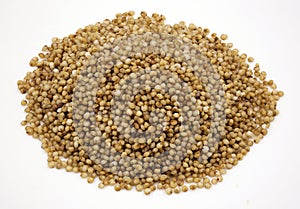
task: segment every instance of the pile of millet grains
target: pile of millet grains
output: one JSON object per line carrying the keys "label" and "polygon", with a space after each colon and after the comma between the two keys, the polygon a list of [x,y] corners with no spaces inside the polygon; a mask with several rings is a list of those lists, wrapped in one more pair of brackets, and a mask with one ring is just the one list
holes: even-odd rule
{"label": "pile of millet grains", "polygon": [[21,103],[25,108],[26,118],[21,123],[25,128],[27,134],[41,141],[42,147],[47,153],[49,167],[77,173],[89,183],[98,182],[98,187],[114,186],[116,191],[134,189],[147,195],[156,190],[165,190],[167,194],[185,192],[199,188],[209,188],[223,180],[222,176],[242,159],[250,150],[253,144],[257,144],[266,134],[270,124],[279,113],[276,107],[278,99],[283,96],[283,92],[278,90],[273,80],[267,80],[265,71],[261,71],[259,64],[251,64],[255,60],[233,48],[233,43],[226,43],[227,35],[218,35],[206,29],[182,22],[173,25],[165,24],[165,16],[153,13],[150,17],[144,11],[135,19],[133,10],[122,14],[117,14],[115,18],[81,28],[75,33],[61,39],[53,37],[51,45],[43,47],[41,53],[31,59],[30,66],[35,69],[18,82],[18,88],[25,98]]}

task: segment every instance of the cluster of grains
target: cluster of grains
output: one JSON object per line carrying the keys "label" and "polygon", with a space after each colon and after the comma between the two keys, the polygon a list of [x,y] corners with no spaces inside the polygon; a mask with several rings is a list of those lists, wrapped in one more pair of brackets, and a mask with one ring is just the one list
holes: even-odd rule
{"label": "cluster of grains", "polygon": [[[138,18],[134,18],[134,12],[130,11],[123,14],[117,14],[115,19],[90,25],[63,39],[53,38],[51,46],[44,46],[41,53],[30,61],[30,65],[35,68],[32,72],[28,72],[23,80],[18,81],[18,87],[21,93],[27,95],[21,103],[25,107],[26,119],[20,123],[25,126],[26,133],[40,140],[43,148],[48,153],[48,167],[78,173],[90,183],[96,179],[100,180],[99,189],[109,185],[114,186],[116,191],[134,189],[149,194],[157,189],[165,190],[167,194],[185,192],[199,188],[208,188],[222,181],[222,176],[249,152],[252,145],[259,142],[266,134],[270,124],[279,113],[275,105],[284,92],[276,90],[276,84],[271,80],[266,80],[266,75],[256,63],[252,70],[249,65],[254,59],[238,52],[231,43],[226,43],[227,35],[218,36],[208,30],[181,22],[172,26],[164,23],[166,17],[156,14],[149,16],[143,11]],[[169,41],[165,50],[161,49],[165,39]],[[178,42],[185,44],[182,48],[175,44],[168,44]],[[152,47],[145,47],[145,39]],[[190,46],[187,57],[186,46]]]}

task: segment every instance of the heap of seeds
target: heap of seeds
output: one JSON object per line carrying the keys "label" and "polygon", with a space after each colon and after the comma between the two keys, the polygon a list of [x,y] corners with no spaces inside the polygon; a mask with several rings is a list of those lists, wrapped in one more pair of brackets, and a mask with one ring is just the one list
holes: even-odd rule
{"label": "heap of seeds", "polygon": [[25,106],[26,118],[22,123],[27,134],[42,141],[42,148],[48,153],[48,164],[50,168],[64,169],[68,172],[78,173],[90,183],[98,178],[100,188],[110,185],[117,191],[134,189],[149,194],[157,189],[165,190],[167,194],[185,192],[199,188],[209,188],[223,180],[222,176],[249,152],[252,145],[259,142],[266,134],[270,124],[279,113],[275,105],[284,92],[276,90],[276,84],[271,80],[266,80],[266,75],[256,63],[251,70],[253,58],[239,52],[231,43],[226,43],[227,35],[223,34],[219,37],[214,33],[210,34],[209,30],[180,22],[172,26],[164,23],[166,17],[156,14],[149,16],[143,11],[138,18],[134,18],[134,12],[130,11],[122,14],[117,14],[115,19],[89,25],[64,39],[53,38],[51,46],[44,46],[41,53],[30,61],[30,66],[35,68],[32,72],[28,72],[23,80],[18,81],[18,89],[27,97],[20,103]]}

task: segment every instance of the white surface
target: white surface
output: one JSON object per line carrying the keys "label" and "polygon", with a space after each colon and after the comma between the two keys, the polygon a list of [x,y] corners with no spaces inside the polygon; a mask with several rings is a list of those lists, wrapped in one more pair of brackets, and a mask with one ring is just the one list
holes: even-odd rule
{"label": "white surface", "polygon": [[[300,147],[299,128],[299,71],[299,31],[300,7],[298,0],[281,1],[277,0],[227,1],[219,0],[209,1],[141,0],[99,1],[62,1],[57,0],[45,1],[38,0],[16,1],[0,1],[0,19],[1,31],[0,35],[1,83],[1,126],[0,136],[1,144],[0,161],[1,165],[0,180],[0,208],[21,209],[47,209],[60,208],[64,209],[101,208],[170,208],[175,209],[191,207],[196,208],[240,209],[247,208],[263,209],[267,208],[278,209],[299,209],[298,202],[300,180],[299,175],[300,169],[298,152]],[[108,18],[113,18],[115,13],[129,10],[155,12],[166,15],[168,24],[183,20],[209,29],[217,34],[226,33],[238,49],[256,58],[263,68],[285,94],[277,106],[281,113],[272,125],[269,133],[259,145],[255,145],[245,159],[225,176],[223,182],[209,190],[198,190],[178,195],[167,196],[164,192],[156,192],[149,196],[134,191],[130,192],[124,191],[117,193],[111,188],[99,190],[96,184],[89,185],[76,174],[47,168],[46,155],[40,147],[40,142],[26,135],[24,129],[19,124],[24,117],[23,109],[19,104],[22,98],[17,89],[16,80],[22,79],[27,71],[32,70],[28,65],[29,60],[39,52],[44,44],[48,44],[53,36],[63,37],[75,32],[78,28]]]}

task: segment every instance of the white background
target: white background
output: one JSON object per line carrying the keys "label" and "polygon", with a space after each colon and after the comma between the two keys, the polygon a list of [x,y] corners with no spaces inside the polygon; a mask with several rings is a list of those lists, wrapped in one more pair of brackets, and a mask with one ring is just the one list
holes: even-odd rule
{"label": "white background", "polygon": [[[300,152],[299,121],[299,67],[300,7],[298,0],[261,0],[243,1],[237,0],[191,1],[145,0],[93,1],[84,0],[79,1],[55,0],[48,1],[36,0],[17,1],[13,0],[0,1],[0,57],[1,63],[0,90],[1,94],[0,169],[0,209],[48,209],[59,208],[63,209],[126,208],[170,208],[175,209],[191,207],[196,208],[241,209],[245,208],[266,209],[299,208],[298,204],[300,180],[299,150]],[[19,102],[23,97],[17,90],[17,80],[22,79],[27,71],[32,70],[28,64],[31,57],[36,56],[43,46],[50,43],[52,37],[63,37],[75,32],[78,28],[109,18],[113,18],[115,13],[128,11],[133,9],[138,13],[142,10],[164,14],[167,18],[167,23],[175,23],[181,20],[203,27],[207,27],[218,34],[227,33],[230,41],[241,51],[256,58],[263,68],[285,94],[278,104],[280,114],[270,128],[269,133],[259,145],[255,145],[245,159],[224,176],[224,181],[210,190],[200,190],[169,196],[160,191],[147,196],[142,193],[124,191],[117,193],[112,188],[98,189],[96,184],[89,185],[76,174],[47,168],[47,156],[40,146],[40,142],[26,135],[24,129],[19,125],[25,116]]]}

